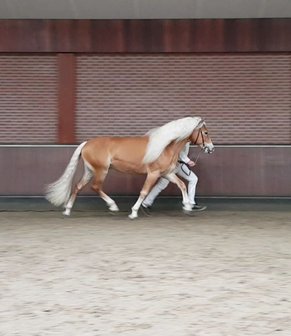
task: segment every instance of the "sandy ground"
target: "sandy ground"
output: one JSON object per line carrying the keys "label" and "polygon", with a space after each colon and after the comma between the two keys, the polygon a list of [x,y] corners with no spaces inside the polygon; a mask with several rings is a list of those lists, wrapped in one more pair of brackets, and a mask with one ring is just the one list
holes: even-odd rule
{"label": "sandy ground", "polygon": [[63,219],[58,212],[0,212],[0,335],[43,336],[49,335],[112,336],[118,335],[131,336],[147,335],[154,336],[190,336],[291,335],[291,212],[217,211],[208,211],[194,216],[186,216],[176,212],[158,213],[151,217],[143,217],[131,222],[124,212],[117,216],[96,212],[75,212],[71,218]]}

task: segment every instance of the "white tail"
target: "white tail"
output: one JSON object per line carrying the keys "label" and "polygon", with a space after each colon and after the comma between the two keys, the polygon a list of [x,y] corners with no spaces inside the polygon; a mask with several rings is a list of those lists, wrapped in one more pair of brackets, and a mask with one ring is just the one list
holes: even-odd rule
{"label": "white tail", "polygon": [[83,142],[77,147],[72,156],[70,161],[65,170],[63,174],[58,180],[53,183],[48,185],[46,191],[46,199],[53,204],[57,206],[61,206],[67,202],[70,196],[73,178],[77,168],[81,152],[83,148],[87,142]]}

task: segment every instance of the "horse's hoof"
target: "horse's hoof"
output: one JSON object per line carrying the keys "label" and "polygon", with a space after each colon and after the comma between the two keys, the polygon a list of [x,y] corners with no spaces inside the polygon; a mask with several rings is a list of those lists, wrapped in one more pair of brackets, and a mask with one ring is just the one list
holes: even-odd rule
{"label": "horse's hoof", "polygon": [[67,217],[70,216],[71,212],[70,210],[66,210],[62,212],[63,215]]}
{"label": "horse's hoof", "polygon": [[183,205],[183,210],[186,212],[191,212],[192,210],[192,205],[190,204],[185,204],[187,205]]}
{"label": "horse's hoof", "polygon": [[116,204],[112,204],[109,208],[110,211],[115,212],[119,211],[119,209],[117,205]]}
{"label": "horse's hoof", "polygon": [[138,215],[136,214],[131,213],[131,214],[127,216],[131,219],[139,218],[138,217]]}

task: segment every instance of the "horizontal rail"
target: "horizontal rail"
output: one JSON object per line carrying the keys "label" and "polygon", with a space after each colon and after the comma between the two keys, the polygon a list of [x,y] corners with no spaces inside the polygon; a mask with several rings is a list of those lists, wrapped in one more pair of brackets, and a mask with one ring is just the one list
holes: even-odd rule
{"label": "horizontal rail", "polygon": [[[0,144],[0,148],[75,148],[79,145],[78,144],[74,145],[70,145],[64,144],[66,145],[58,144]],[[267,145],[255,144],[253,145],[249,144],[235,145],[237,144],[231,145],[233,144],[221,145],[215,145],[216,148],[290,148],[291,144],[285,144],[279,145],[281,144],[271,145]],[[196,146],[195,145],[191,145],[191,147],[195,148]]]}

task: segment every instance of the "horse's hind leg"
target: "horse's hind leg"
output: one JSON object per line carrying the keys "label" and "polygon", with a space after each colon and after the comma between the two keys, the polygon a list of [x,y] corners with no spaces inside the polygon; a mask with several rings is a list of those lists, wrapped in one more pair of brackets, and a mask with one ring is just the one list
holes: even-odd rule
{"label": "horse's hind leg", "polygon": [[74,190],[65,206],[65,209],[63,213],[64,215],[68,216],[71,214],[71,210],[72,208],[78,193],[91,179],[93,175],[92,171],[85,165],[84,166],[84,173],[82,178],[77,185]]}
{"label": "horse's hind leg", "polygon": [[114,200],[107,195],[102,189],[103,182],[107,174],[108,170],[109,169],[101,169],[95,170],[95,180],[93,184],[92,189],[99,194],[101,198],[105,201],[110,211],[115,211],[113,212],[119,211],[119,209]]}

